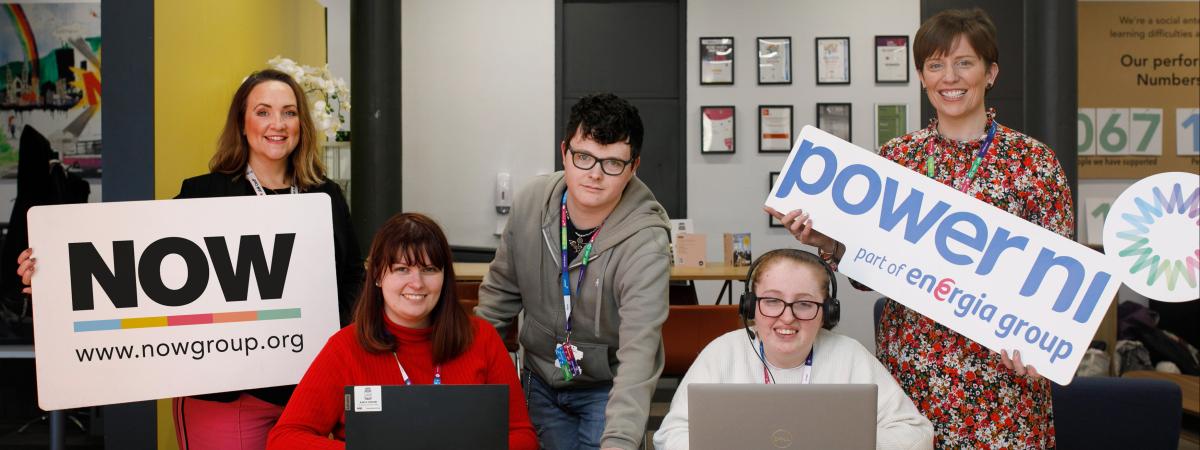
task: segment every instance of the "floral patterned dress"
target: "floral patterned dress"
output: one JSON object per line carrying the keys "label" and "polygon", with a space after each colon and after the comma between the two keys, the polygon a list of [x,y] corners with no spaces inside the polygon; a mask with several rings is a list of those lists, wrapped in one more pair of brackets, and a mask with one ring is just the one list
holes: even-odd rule
{"label": "floral patterned dress", "polygon": [[[1004,367],[998,354],[912,310],[889,299],[881,317],[881,329],[877,342],[877,356],[895,377],[921,411],[935,426],[937,448],[1054,448],[1055,442],[1049,381],[1032,381]],[[1069,238],[1074,227],[1071,191],[1064,174],[1053,152],[1046,145],[998,123],[996,138],[967,188],[967,194]],[[929,154],[927,144],[933,142],[934,179],[956,189],[965,177],[980,147],[984,131],[994,122],[995,112],[988,110],[988,122],[979,139],[963,142],[946,139],[938,134],[935,121],[928,127],[892,140],[882,147],[879,155],[924,175]]]}

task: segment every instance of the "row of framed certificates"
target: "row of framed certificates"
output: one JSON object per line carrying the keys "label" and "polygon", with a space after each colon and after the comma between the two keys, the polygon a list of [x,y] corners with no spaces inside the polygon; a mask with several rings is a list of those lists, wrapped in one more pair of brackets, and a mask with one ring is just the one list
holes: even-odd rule
{"label": "row of framed certificates", "polygon": [[[793,105],[759,105],[757,110],[758,122],[758,149],[760,153],[787,153],[791,151],[795,136],[793,127],[794,119]],[[736,153],[736,107],[731,105],[701,107],[701,153]],[[875,149],[888,141],[907,132],[907,103],[881,103],[875,105]],[[852,103],[816,103],[816,127],[847,141],[852,141]]]}
{"label": "row of framed certificates", "polygon": [[[814,39],[815,77],[817,85],[851,84],[850,37],[818,37]],[[734,37],[700,37],[700,85],[734,85],[735,50]],[[791,84],[793,79],[792,50],[792,37],[757,37],[758,85]],[[875,36],[875,83],[909,83],[909,40],[907,36]]]}

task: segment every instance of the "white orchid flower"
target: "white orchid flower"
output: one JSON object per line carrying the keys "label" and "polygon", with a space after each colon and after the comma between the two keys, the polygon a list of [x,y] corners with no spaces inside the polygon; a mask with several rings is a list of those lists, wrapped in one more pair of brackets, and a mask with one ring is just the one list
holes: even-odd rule
{"label": "white orchid flower", "polygon": [[350,93],[345,80],[333,77],[327,63],[319,67],[298,64],[294,60],[277,55],[266,62],[270,67],[287,74],[295,80],[310,99],[312,120],[315,128],[330,139],[334,139],[338,130],[345,122],[351,108]]}

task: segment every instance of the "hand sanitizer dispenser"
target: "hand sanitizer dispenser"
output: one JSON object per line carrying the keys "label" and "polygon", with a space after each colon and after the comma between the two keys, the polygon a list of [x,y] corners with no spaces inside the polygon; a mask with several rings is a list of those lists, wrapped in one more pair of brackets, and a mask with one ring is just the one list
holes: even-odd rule
{"label": "hand sanitizer dispenser", "polygon": [[508,214],[512,206],[512,187],[510,173],[498,173],[496,178],[495,195],[495,201],[496,211],[500,214]]}

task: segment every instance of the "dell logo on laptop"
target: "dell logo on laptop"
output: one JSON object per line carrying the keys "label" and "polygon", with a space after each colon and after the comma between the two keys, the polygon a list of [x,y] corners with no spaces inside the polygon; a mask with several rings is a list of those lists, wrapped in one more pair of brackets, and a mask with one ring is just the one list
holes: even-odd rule
{"label": "dell logo on laptop", "polygon": [[791,432],[783,429],[778,429],[771,434],[771,444],[776,448],[782,449],[789,448],[793,442],[793,436]]}

